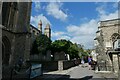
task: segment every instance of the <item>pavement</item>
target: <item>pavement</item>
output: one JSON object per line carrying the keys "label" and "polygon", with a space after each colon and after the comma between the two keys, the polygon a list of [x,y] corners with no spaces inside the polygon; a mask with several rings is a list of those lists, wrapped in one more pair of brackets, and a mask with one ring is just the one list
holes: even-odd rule
{"label": "pavement", "polygon": [[112,73],[95,73],[95,71],[93,70],[89,70],[88,66],[87,62],[86,65],[85,63],[83,68],[82,65],[81,65],[74,67],[71,68],[66,70],[58,71],[46,72],[42,74],[44,75],[35,78],[32,80],[116,80],[116,76]]}

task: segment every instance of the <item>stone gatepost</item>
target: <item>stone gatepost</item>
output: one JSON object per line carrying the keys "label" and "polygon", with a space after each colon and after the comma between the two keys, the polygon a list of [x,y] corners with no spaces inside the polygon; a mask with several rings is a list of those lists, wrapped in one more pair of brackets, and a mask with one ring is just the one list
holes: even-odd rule
{"label": "stone gatepost", "polygon": [[119,67],[118,76],[118,80],[120,80],[120,54],[119,52],[118,59],[119,60],[118,62],[119,64],[118,63]]}
{"label": "stone gatepost", "polygon": [[63,70],[63,61],[58,61],[58,70],[61,71]]}
{"label": "stone gatepost", "polygon": [[119,68],[118,63],[118,55],[117,54],[113,54],[113,64],[114,72],[117,73],[118,73]]}

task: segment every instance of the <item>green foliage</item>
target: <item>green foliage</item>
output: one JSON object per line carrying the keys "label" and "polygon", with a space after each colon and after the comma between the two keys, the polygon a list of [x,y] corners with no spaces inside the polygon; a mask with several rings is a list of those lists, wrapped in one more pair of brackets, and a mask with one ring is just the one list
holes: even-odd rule
{"label": "green foliage", "polygon": [[91,55],[89,54],[93,51],[90,49],[89,49],[85,51],[88,53],[86,54]]}
{"label": "green foliage", "polygon": [[82,54],[82,56],[89,56],[89,55],[85,50]]}
{"label": "green foliage", "polygon": [[68,50],[68,52],[70,56],[72,59],[77,58],[79,58],[79,54],[77,53],[79,53],[79,49],[77,45],[75,44],[71,44],[71,45]]}
{"label": "green foliage", "polygon": [[77,45],[78,44],[74,44],[68,40],[55,40],[52,44],[52,49],[51,47],[52,53],[64,51],[67,55],[68,53],[72,59],[74,58],[78,58],[79,57],[78,52],[79,54],[79,49]]}
{"label": "green foliage", "polygon": [[[87,51],[84,50],[83,47],[79,47],[78,46],[76,43],[74,45],[71,41],[62,39],[63,40],[55,40],[55,41],[51,43],[51,41],[47,36],[40,34],[40,35],[36,37],[36,39],[33,44],[31,51],[31,54],[39,54],[40,53],[45,54],[47,50],[51,50],[52,54],[56,53],[54,52],[59,52],[63,51],[67,54],[69,54],[71,59],[78,58],[80,57],[81,58],[84,56],[88,56],[89,54],[87,53],[91,52],[89,50]],[[79,44],[79,46],[82,46],[80,44]]]}
{"label": "green foliage", "polygon": [[80,58],[86,57],[89,56],[90,50],[88,49],[89,50],[84,50],[83,47],[80,47],[79,50],[79,54]]}
{"label": "green foliage", "polygon": [[66,40],[56,40],[50,45],[52,46],[51,51],[52,49],[52,53],[57,52],[63,51],[66,52],[66,50],[69,45],[68,45]]}
{"label": "green foliage", "polygon": [[39,54],[40,53],[45,54],[47,49],[48,51],[50,49],[51,41],[46,35],[40,34],[36,37],[36,38],[32,46],[31,53],[32,54]]}

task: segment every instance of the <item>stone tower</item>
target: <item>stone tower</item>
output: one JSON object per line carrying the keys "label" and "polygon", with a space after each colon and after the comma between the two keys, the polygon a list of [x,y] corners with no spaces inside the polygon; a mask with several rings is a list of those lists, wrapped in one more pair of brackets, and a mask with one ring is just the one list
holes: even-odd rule
{"label": "stone tower", "polygon": [[38,24],[38,29],[42,34],[42,21],[40,19],[40,22]]}
{"label": "stone tower", "polygon": [[51,33],[50,24],[47,23],[47,24],[44,30],[44,34],[49,38],[51,38]]}

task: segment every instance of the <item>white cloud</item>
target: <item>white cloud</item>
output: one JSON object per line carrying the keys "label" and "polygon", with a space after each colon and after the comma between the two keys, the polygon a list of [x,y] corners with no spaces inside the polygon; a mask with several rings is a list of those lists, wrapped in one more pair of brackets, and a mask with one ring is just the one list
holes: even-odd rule
{"label": "white cloud", "polygon": [[93,19],[88,22],[80,25],[81,26],[71,25],[67,27],[67,31],[73,35],[79,36],[84,35],[84,36],[87,35],[91,35],[92,34],[93,35],[95,31],[96,29],[97,31],[97,25],[98,25],[96,20]]}
{"label": "white cloud", "polygon": [[114,11],[116,12],[111,13],[107,15],[108,14],[100,15],[100,19],[101,21],[106,20],[117,19],[118,17],[118,11]]}
{"label": "white cloud", "polygon": [[114,9],[115,8],[118,8],[118,4],[120,3],[116,2],[113,4]]}
{"label": "white cloud", "polygon": [[89,48],[93,48],[94,45],[93,40],[93,36],[75,36],[70,40],[74,43],[80,44],[85,46],[83,47],[87,49]]}
{"label": "white cloud", "polygon": [[61,19],[59,20],[65,21],[67,19],[68,15],[64,12],[61,10],[62,3],[52,2],[51,2],[47,5],[46,10],[48,14],[49,15],[50,15],[56,18],[57,19]]}
{"label": "white cloud", "polygon": [[[98,10],[98,16],[100,21],[109,20],[118,18],[118,10],[115,11],[111,13],[110,13],[105,10],[109,8],[107,8],[107,3],[104,3],[104,4],[97,7],[96,10],[97,12]],[[113,7],[118,9],[118,3],[116,2],[112,4]]]}
{"label": "white cloud", "polygon": [[59,37],[65,34],[65,32],[61,32],[59,31],[53,32],[52,30],[52,37]]}
{"label": "white cloud", "polygon": [[40,2],[35,2],[35,10],[38,11],[41,9],[41,5]]}
{"label": "white cloud", "polygon": [[67,31],[73,33],[77,31],[75,30],[79,30],[79,26],[74,25],[70,25],[67,27]]}
{"label": "white cloud", "polygon": [[60,31],[54,31],[56,32],[52,31],[51,32],[52,36],[51,34],[52,38],[58,39],[56,40],[63,39],[70,40],[70,38],[67,34],[67,33]]}
{"label": "white cloud", "polygon": [[60,37],[57,39],[64,39],[68,40],[72,39],[68,36],[64,36],[66,35]]}
{"label": "white cloud", "polygon": [[106,14],[105,7],[106,7],[106,3],[103,3],[102,5],[96,8],[96,12],[97,10],[99,14],[102,15]]}
{"label": "white cloud", "polygon": [[42,14],[41,14],[37,16],[31,16],[31,21],[30,19],[31,24],[37,28],[38,26],[39,21],[40,21],[41,19],[42,23],[43,30],[47,23],[49,23],[51,25],[50,21],[47,19],[47,17]]}
{"label": "white cloud", "polygon": [[75,43],[83,44],[85,47],[86,48],[93,48],[93,41],[95,36],[95,32],[96,32],[98,26],[97,22],[98,21],[93,19],[91,20],[90,21],[80,25],[81,26],[71,25],[67,27],[68,34],[71,34],[71,36],[74,36],[70,38],[71,41]]}

